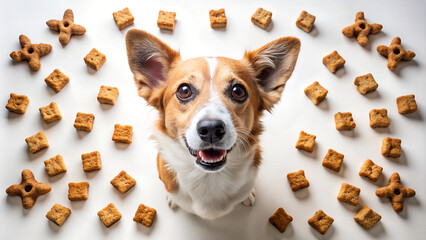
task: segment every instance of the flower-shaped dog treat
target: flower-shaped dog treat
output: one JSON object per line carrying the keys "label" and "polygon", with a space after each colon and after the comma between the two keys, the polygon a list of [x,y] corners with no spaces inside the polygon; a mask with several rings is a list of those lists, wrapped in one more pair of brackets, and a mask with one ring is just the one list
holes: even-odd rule
{"label": "flower-shaped dog treat", "polygon": [[381,198],[385,197],[390,198],[393,207],[396,212],[401,212],[403,209],[403,202],[404,198],[412,197],[415,196],[416,192],[412,189],[410,188],[402,187],[401,181],[398,173],[393,173],[390,178],[388,186],[380,188],[376,190],[376,195]]}
{"label": "flower-shaped dog treat", "polygon": [[70,41],[71,35],[75,34],[80,35],[85,34],[86,30],[83,26],[75,24],[74,21],[74,15],[72,10],[71,9],[67,9],[64,14],[63,16],[63,20],[50,20],[46,22],[46,23],[51,30],[60,32],[59,36],[59,40],[61,44],[65,45]]}
{"label": "flower-shaped dog treat", "polygon": [[377,51],[383,56],[388,58],[388,62],[387,67],[391,70],[395,70],[401,60],[407,61],[411,60],[417,55],[413,52],[402,48],[401,44],[401,40],[399,37],[395,37],[392,41],[389,47],[384,45],[380,45],[377,47]]}
{"label": "flower-shaped dog treat", "polygon": [[43,56],[48,54],[52,50],[52,46],[51,45],[42,43],[38,44],[32,44],[29,38],[24,35],[20,35],[19,38],[20,44],[22,48],[21,50],[12,52],[10,55],[11,58],[16,61],[19,62],[23,60],[28,60],[30,69],[34,71],[38,71],[39,70],[41,65],[40,62],[39,58]]}
{"label": "flower-shaped dog treat", "polygon": [[365,20],[364,16],[364,12],[357,12],[355,20],[355,24],[352,25],[347,27],[342,30],[343,35],[350,38],[355,37],[356,37],[359,44],[363,46],[367,44],[368,42],[368,37],[367,37],[370,33],[373,34],[380,32],[383,26],[379,24],[373,23],[375,24],[368,24]]}

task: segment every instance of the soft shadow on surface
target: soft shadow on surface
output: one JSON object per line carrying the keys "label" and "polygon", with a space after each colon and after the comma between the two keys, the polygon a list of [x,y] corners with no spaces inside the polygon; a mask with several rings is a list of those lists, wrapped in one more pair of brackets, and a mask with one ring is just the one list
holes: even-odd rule
{"label": "soft shadow on surface", "polygon": [[[402,80],[403,80],[403,77],[401,77],[402,73],[402,72],[405,68],[418,67],[421,65],[414,59],[413,60],[407,61],[400,61],[398,64],[397,68],[394,70],[393,71],[389,69],[388,70],[393,72],[396,75]],[[387,66],[387,61],[386,64]]]}
{"label": "soft shadow on surface", "polygon": [[325,234],[322,234],[320,233],[315,229],[311,227],[310,226],[311,233],[316,237],[314,238],[324,240],[327,239],[331,239],[335,232],[336,231],[333,225],[331,225]]}

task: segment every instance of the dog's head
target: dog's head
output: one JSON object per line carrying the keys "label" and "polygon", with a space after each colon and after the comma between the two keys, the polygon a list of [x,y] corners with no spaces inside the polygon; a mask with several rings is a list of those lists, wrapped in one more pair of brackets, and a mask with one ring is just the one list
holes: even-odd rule
{"label": "dog's head", "polygon": [[[254,144],[257,144],[262,127],[259,119],[264,110],[270,111],[275,103],[279,101],[286,82],[290,77],[295,66],[300,48],[300,42],[297,38],[289,37],[281,38],[269,43],[257,50],[246,52],[242,60],[237,60],[221,57],[194,58],[186,60],[182,60],[179,53],[175,51],[154,36],[143,31],[132,29],[127,32],[126,41],[129,64],[138,88],[139,93],[149,104],[158,110],[160,115],[157,124],[158,129],[188,150],[193,157],[189,160],[205,171],[219,171],[226,165],[227,155],[236,145],[240,144],[252,151],[259,151],[259,149],[252,150]],[[260,154],[254,162],[257,166],[260,162]]]}

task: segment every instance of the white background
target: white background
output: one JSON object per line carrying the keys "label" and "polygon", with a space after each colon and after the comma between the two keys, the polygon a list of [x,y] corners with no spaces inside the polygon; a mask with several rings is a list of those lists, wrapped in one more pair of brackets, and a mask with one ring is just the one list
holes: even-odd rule
{"label": "white background", "polygon": [[[31,1],[0,1],[0,104],[5,106],[11,92],[29,96],[30,103],[24,115],[9,113],[3,106],[0,110],[0,188],[3,192],[0,199],[0,239],[73,239],[79,238],[101,239],[344,239],[424,239],[426,232],[424,223],[426,199],[425,157],[426,129],[426,67],[425,47],[426,37],[425,1],[320,1],[224,1],[220,0],[210,1]],[[157,113],[138,97],[132,75],[128,66],[124,40],[126,30],[119,31],[111,14],[128,6],[135,18],[134,28],[146,30],[180,51],[184,58],[199,56],[223,56],[241,59],[244,50],[255,49],[279,37],[292,36],[300,38],[302,45],[297,65],[280,101],[272,114],[264,114],[265,131],[262,137],[263,161],[255,185],[257,194],[255,207],[236,206],[229,215],[213,221],[204,220],[178,209],[174,211],[168,208],[163,185],[158,179],[155,161],[156,145],[150,138]],[[28,210],[22,209],[20,197],[7,197],[4,189],[19,182],[22,169],[30,169],[38,180],[52,186],[52,191],[38,199],[34,207]],[[53,47],[52,53],[41,58],[41,70],[32,72],[25,63],[14,63],[9,56],[10,52],[20,49],[18,38],[21,33],[27,35],[33,43],[50,43]],[[393,171],[400,174],[403,185],[415,189],[417,194],[414,198],[406,199],[402,213],[395,213],[389,200],[376,197],[375,190],[385,185]],[[88,32],[82,36],[73,36],[69,44],[63,47],[58,40],[58,33],[49,30],[45,23],[49,19],[60,19],[67,8],[74,10],[76,23],[85,26]],[[381,33],[370,36],[368,45],[361,47],[355,40],[344,37],[340,32],[343,28],[354,23],[355,13],[364,10],[368,23],[379,23],[384,26]],[[381,44],[388,45],[395,36],[400,36],[404,47],[417,53],[414,61],[401,63],[394,73],[386,68],[387,60],[376,52],[376,47]],[[383,219],[368,232],[353,220],[354,213],[365,204],[380,214]],[[338,201],[336,197],[343,181],[361,188],[360,203],[356,208]],[[308,225],[307,221],[319,208],[336,220],[323,237]],[[384,158],[380,153],[381,141],[386,136],[402,138],[402,157],[395,159]],[[151,229],[131,220],[140,202],[158,210],[157,217]],[[114,203],[124,217],[107,230],[99,219],[96,213],[110,202]],[[67,197],[68,182],[88,181],[90,185],[88,201],[70,202]],[[138,181],[136,186],[126,194],[120,193],[108,182],[123,169]],[[379,85],[377,91],[364,96],[358,93],[353,83],[355,76],[372,73]],[[45,218],[45,214],[56,202],[71,209],[72,213],[64,225],[58,227]],[[280,234],[267,220],[278,207],[283,207],[294,219],[285,232]],[[385,169],[377,184],[359,176],[358,172],[365,159],[371,159]],[[132,125],[134,129],[133,143],[129,145],[115,144],[111,139],[115,123]],[[61,92],[55,93],[43,81],[56,67],[70,77],[70,82]],[[304,87],[318,80],[329,92],[326,99],[316,107],[303,93]],[[29,154],[24,139],[41,130],[46,134],[50,147],[36,154]],[[322,160],[330,147],[345,155],[342,169],[338,174],[321,166]],[[101,153],[102,170],[90,173],[83,172],[80,154],[96,150]],[[373,129],[369,127],[369,110],[386,107],[391,124],[389,128]],[[408,94],[415,94],[419,110],[414,114],[400,115],[397,111],[395,98]],[[68,172],[55,177],[48,177],[43,161],[58,154],[63,156]],[[306,189],[292,193],[285,174],[304,169],[311,186]],[[173,32],[158,30],[156,23],[159,9],[177,12],[176,28]],[[354,131],[340,132],[335,129],[334,114],[339,111],[351,112],[357,125]],[[260,6],[273,12],[272,23],[265,32],[250,22],[251,15]],[[96,98],[101,85],[118,87],[120,93],[115,106],[101,105]],[[57,103],[63,116],[62,120],[49,124],[43,122],[38,109],[53,101]],[[95,114],[94,130],[89,133],[78,131],[72,126],[78,111]],[[314,153],[299,151],[293,147],[301,130],[317,135]],[[322,63],[322,58],[336,49],[346,61],[346,65],[335,74],[330,73]],[[212,30],[209,25],[208,10],[223,8],[227,11],[228,25],[226,29]],[[83,58],[94,47],[107,56],[107,61],[97,73],[85,65]],[[294,23],[303,9],[316,16],[315,27],[309,34],[297,28]]]}

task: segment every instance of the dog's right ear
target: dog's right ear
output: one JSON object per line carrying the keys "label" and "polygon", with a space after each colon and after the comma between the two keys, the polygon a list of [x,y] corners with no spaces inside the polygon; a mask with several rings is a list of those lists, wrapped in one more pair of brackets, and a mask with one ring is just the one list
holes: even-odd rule
{"label": "dog's right ear", "polygon": [[180,54],[154,36],[146,32],[135,29],[130,29],[126,35],[126,42],[128,58],[130,68],[134,75],[134,78],[138,88],[138,92],[141,97],[145,98],[149,105],[156,107],[157,109],[161,108],[161,93],[166,83],[169,70],[171,69],[173,64],[180,60]]}

